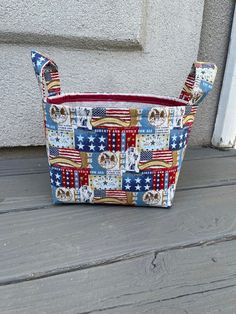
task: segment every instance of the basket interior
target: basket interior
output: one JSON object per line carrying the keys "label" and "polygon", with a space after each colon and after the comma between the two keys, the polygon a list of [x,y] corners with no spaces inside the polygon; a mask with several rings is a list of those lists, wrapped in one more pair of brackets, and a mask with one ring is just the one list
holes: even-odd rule
{"label": "basket interior", "polygon": [[90,93],[86,94],[64,94],[57,96],[47,97],[47,103],[52,104],[63,104],[72,107],[82,106],[87,107],[89,101],[89,107],[93,107],[104,106],[104,102],[109,102],[109,108],[134,108],[141,109],[148,106],[152,107],[154,105],[171,107],[184,106],[188,105],[188,102],[177,98],[171,97],[165,97],[145,95],[137,95],[115,94],[95,94]]}

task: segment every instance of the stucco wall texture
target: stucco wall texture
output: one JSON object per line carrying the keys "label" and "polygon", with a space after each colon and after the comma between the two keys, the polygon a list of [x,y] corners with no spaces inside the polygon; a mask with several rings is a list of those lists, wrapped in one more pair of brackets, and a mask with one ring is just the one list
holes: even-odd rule
{"label": "stucco wall texture", "polygon": [[[21,1],[15,8],[13,0],[5,0],[0,3],[2,16],[0,27],[0,57],[2,61],[0,65],[0,82],[2,94],[1,100],[0,139],[0,147],[40,145],[45,144],[41,106],[41,99],[30,59],[30,52],[32,48],[48,54],[57,62],[61,76],[62,92],[86,92],[90,91],[103,92],[141,93],[162,95],[177,96],[190,69],[192,63],[197,57],[199,46],[200,34],[201,39],[199,59],[214,61],[223,69],[227,50],[233,7],[231,1],[224,1],[224,10],[220,1],[212,0],[205,1],[204,21],[201,35],[204,1],[140,0],[122,0],[118,2],[97,0],[92,2],[81,0],[68,0],[66,4],[74,10],[63,10],[64,0],[58,1],[53,10],[45,10],[38,6],[48,3],[43,0],[37,2],[37,6],[32,6],[32,2],[27,0]],[[219,91],[215,90],[200,110],[191,137],[190,145],[209,144],[211,136],[218,100]],[[216,85],[219,90],[224,70],[220,70]],[[55,23],[55,30],[48,26],[58,19],[64,21],[62,24]],[[23,13],[23,6],[28,15],[25,19]],[[74,14],[80,16],[83,20],[74,18]],[[40,14],[36,14],[40,8]]]}

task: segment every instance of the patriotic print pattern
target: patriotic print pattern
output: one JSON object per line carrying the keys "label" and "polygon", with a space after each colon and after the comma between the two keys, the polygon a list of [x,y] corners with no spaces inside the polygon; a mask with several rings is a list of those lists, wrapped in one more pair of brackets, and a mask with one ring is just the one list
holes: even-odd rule
{"label": "patriotic print pattern", "polygon": [[[95,99],[97,94],[85,94],[71,95],[61,94],[58,69],[54,61],[33,50],[32,57],[34,69],[42,92],[46,139],[53,203],[99,203],[141,206],[170,207],[172,204],[181,167],[190,132],[198,106],[212,88],[216,72],[216,65],[204,63],[195,63],[180,95],[179,99],[163,98],[155,98],[155,103],[151,97],[142,96],[131,102],[128,95],[120,101],[108,94],[103,101]],[[81,99],[82,95],[87,96],[86,100]]]}

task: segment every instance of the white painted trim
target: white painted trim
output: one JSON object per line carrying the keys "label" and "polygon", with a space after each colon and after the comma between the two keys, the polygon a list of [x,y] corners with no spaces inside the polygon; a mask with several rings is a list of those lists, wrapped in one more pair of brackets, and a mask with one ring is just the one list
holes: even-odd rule
{"label": "white painted trim", "polygon": [[222,148],[236,148],[236,4],[232,28],[229,48],[226,65],[223,82],[220,98],[217,116],[216,118],[215,127],[212,139],[212,144],[217,147]]}

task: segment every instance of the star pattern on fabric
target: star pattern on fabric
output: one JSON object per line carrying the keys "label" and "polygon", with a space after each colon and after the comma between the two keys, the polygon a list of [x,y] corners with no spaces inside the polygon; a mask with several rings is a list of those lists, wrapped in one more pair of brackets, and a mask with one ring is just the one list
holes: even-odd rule
{"label": "star pattern on fabric", "polygon": [[75,145],[78,150],[86,152],[99,152],[106,151],[108,147],[108,141],[107,134],[105,134],[97,132],[93,132],[89,135],[86,134],[86,131],[78,129],[79,130],[75,130]]}
{"label": "star pattern on fabric", "polygon": [[187,141],[188,132],[188,128],[182,128],[184,129],[179,128],[175,128],[173,129],[172,129],[170,133],[171,133],[169,147],[170,150],[177,150],[181,149],[186,145]]}
{"label": "star pattern on fabric", "polygon": [[58,187],[62,185],[62,175],[61,170],[60,168],[56,168],[52,167],[50,171],[50,179],[51,185],[56,186],[54,187]]}
{"label": "star pattern on fabric", "polygon": [[152,175],[141,175],[131,174],[129,175],[125,175],[123,179],[123,183],[122,186],[123,190],[137,192],[149,190],[152,184],[152,179],[153,181]]}

